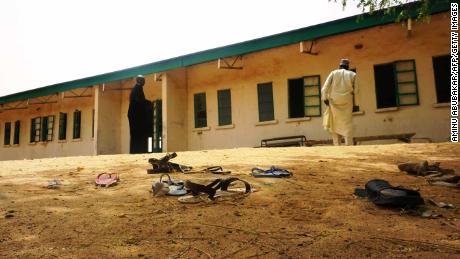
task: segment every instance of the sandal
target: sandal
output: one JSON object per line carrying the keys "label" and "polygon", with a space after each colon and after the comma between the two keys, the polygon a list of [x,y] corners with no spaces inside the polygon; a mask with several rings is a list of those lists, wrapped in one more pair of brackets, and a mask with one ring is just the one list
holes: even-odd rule
{"label": "sandal", "polygon": [[355,195],[362,197],[366,197],[375,204],[380,206],[397,207],[412,208],[425,203],[419,192],[407,189],[396,187],[391,186],[387,181],[378,179],[374,179],[366,183],[365,189],[355,189]]}
{"label": "sandal", "polygon": [[436,175],[438,176],[428,177],[427,181],[430,185],[434,185],[451,187],[455,187],[460,188],[460,176],[456,175]]}
{"label": "sandal", "polygon": [[[229,174],[232,172],[230,171],[224,171],[222,167],[220,166],[212,166],[201,170],[195,171],[187,170],[189,171],[184,171],[182,172],[186,174],[199,173],[209,173],[225,175],[225,174]],[[191,167],[190,168],[191,170]]]}
{"label": "sandal", "polygon": [[294,174],[293,173],[287,170],[275,167],[276,166],[272,166],[270,169],[266,170],[265,170],[258,168],[253,168],[251,171],[250,175],[251,175],[258,178],[260,177],[279,178],[286,177],[290,177]]}
{"label": "sandal", "polygon": [[420,176],[426,176],[440,173],[443,174],[451,174],[455,173],[455,170],[451,169],[441,168],[439,162],[436,162],[432,164],[429,164],[428,161],[424,160],[425,161],[418,162],[414,162],[402,163],[398,164],[398,166],[399,170],[407,172],[408,174]]}
{"label": "sandal", "polygon": [[[237,195],[243,194],[247,194],[253,191],[252,187],[251,186],[248,182],[235,177],[231,177],[221,181],[221,190],[218,190],[215,196],[214,197],[234,196]],[[245,187],[243,188],[228,188],[235,183],[237,181],[241,182],[243,183]]]}
{"label": "sandal", "polygon": [[147,169],[147,173],[150,174],[168,173],[175,172],[182,172],[184,173],[191,170],[193,168],[188,166],[182,165],[175,163],[170,162],[168,161],[176,157],[177,157],[177,153],[173,152],[175,153],[168,154],[170,153],[166,154],[162,159],[151,158],[147,161],[152,165],[152,169]]}
{"label": "sandal", "polygon": [[224,171],[222,167],[220,166],[212,166],[210,167],[209,167],[205,169],[204,168],[204,172],[209,172],[215,174],[223,174],[221,175],[229,174],[232,172],[230,171]]}
{"label": "sandal", "polygon": [[[218,198],[229,197],[243,196],[249,194],[251,191],[251,185],[245,181],[235,177],[224,179],[217,179],[207,185],[205,185],[194,183],[188,180],[184,183],[186,188],[191,191],[192,195],[183,196],[178,199],[179,202],[184,203],[198,203],[204,201],[212,201],[218,199]],[[237,181],[242,182],[245,186],[245,188],[233,188],[229,189],[230,185]]]}
{"label": "sandal", "polygon": [[[164,173],[160,176],[160,180],[158,182],[154,182],[152,185],[152,191],[155,196],[161,196],[165,195],[174,196],[181,196],[186,194],[187,192],[184,187],[184,182],[182,181],[176,181],[176,182],[172,180],[169,174]],[[167,176],[169,180],[163,180],[163,176]]]}
{"label": "sandal", "polygon": [[95,182],[96,186],[105,187],[111,187],[109,186],[115,185],[120,181],[119,176],[115,173],[102,173],[96,176]]}
{"label": "sandal", "polygon": [[47,188],[50,189],[56,189],[60,187],[62,183],[61,182],[61,181],[57,179],[53,179],[55,180],[49,181],[48,182]]}

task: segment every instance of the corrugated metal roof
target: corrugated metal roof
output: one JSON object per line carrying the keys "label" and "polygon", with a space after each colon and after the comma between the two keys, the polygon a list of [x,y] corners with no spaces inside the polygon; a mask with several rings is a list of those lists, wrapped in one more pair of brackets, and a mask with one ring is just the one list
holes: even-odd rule
{"label": "corrugated metal roof", "polygon": [[[354,31],[385,24],[391,23],[395,21],[395,15],[383,15],[383,10],[372,14],[359,15],[333,21],[299,29],[256,39],[230,45],[185,55],[126,69],[75,80],[56,84],[34,89],[1,97],[0,98],[0,104],[3,103],[44,96],[81,87],[90,86],[133,77],[139,74],[144,74],[144,75],[207,62],[226,57],[241,55],[296,43],[302,41],[311,40],[338,34]],[[438,3],[432,5],[431,14],[448,11],[450,7],[448,0]],[[414,18],[417,15],[415,11],[411,14]],[[402,6],[398,8],[403,8],[406,6]]]}

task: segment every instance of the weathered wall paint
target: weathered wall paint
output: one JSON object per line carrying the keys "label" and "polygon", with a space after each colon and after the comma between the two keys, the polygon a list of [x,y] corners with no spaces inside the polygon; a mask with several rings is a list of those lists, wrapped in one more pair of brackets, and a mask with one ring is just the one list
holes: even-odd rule
{"label": "weathered wall paint", "polygon": [[187,77],[185,69],[177,69],[172,71],[168,71],[163,78],[162,84],[163,116],[163,147],[164,151],[182,151],[187,150],[187,83],[186,79]]}
{"label": "weathered wall paint", "polygon": [[[189,149],[194,150],[203,149],[228,148],[259,145],[261,139],[267,138],[303,134],[309,139],[325,139],[329,137],[322,127],[322,117],[313,117],[309,120],[294,122],[288,121],[288,79],[311,75],[320,75],[322,84],[331,70],[336,69],[341,58],[350,58],[352,68],[356,68],[359,78],[360,91],[358,103],[364,115],[354,115],[355,136],[363,136],[413,132],[417,133],[416,137],[427,137],[437,141],[447,141],[449,134],[449,108],[433,108],[436,101],[432,57],[449,53],[449,14],[433,15],[430,23],[415,23],[411,36],[407,37],[407,29],[400,24],[392,24],[335,36],[319,39],[313,50],[320,52],[317,56],[300,54],[298,44],[273,49],[243,56],[243,70],[229,70],[217,69],[217,61],[193,66],[188,69],[188,126]],[[391,62],[403,59],[415,59],[417,71],[420,105],[416,106],[400,107],[398,111],[377,113],[373,65]],[[275,119],[277,123],[258,127],[257,83],[273,82]],[[217,93],[218,89],[231,89],[232,99],[232,112],[234,128],[218,129],[217,108]],[[206,91],[208,123],[210,130],[194,131],[193,102],[193,94]],[[363,44],[363,49],[355,49],[354,45],[359,43]]]}
{"label": "weathered wall paint", "polygon": [[120,80],[103,85],[99,85],[97,91],[96,105],[97,117],[97,154],[117,154],[121,153],[121,122],[123,118],[119,116],[121,109],[122,99],[121,101],[122,94],[120,91],[121,84]]}
{"label": "weathered wall paint", "polygon": [[[56,97],[57,103],[41,104],[28,104],[27,109],[3,111],[0,115],[0,134],[1,138],[0,151],[0,160],[25,159],[67,156],[90,155],[95,154],[92,133],[92,110],[94,106],[94,88],[87,92],[92,94],[92,97],[70,98],[62,98],[62,93]],[[55,116],[53,140],[47,142],[29,143],[30,139],[31,119],[36,117],[49,116],[50,114]],[[14,123],[17,119],[21,121],[20,132],[20,141],[19,145],[15,145],[3,146],[3,139],[5,122],[12,122],[11,137],[11,143],[13,143],[14,129]],[[73,113],[76,109],[81,110],[81,137],[77,140],[72,139],[73,125]],[[67,112],[67,123],[66,140],[58,140],[59,126],[59,112]],[[66,93],[67,96],[71,96],[71,93]],[[79,92],[80,88],[74,91]]]}

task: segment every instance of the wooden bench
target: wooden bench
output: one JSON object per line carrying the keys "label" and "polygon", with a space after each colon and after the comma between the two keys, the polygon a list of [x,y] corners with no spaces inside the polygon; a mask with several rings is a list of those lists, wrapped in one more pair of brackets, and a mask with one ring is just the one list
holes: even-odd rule
{"label": "wooden bench", "polygon": [[[397,139],[398,140],[406,143],[410,143],[412,138],[417,133],[403,133],[401,134],[396,134],[380,135],[370,136],[358,137],[354,137],[353,142],[354,140],[354,145],[358,145],[360,143],[366,141],[387,140]],[[333,144],[332,139],[327,139],[329,140],[307,140],[305,143],[306,146],[323,145],[328,145]],[[344,140],[342,137],[342,142],[343,144]]]}
{"label": "wooden bench", "polygon": [[361,142],[368,141],[385,140],[389,140],[396,139],[403,142],[408,143],[410,143],[413,136],[417,134],[415,133],[405,133],[401,134],[397,134],[379,135],[373,136],[355,137],[354,140],[354,144],[356,145],[360,143]]}
{"label": "wooden bench", "polygon": [[304,146],[306,142],[306,137],[303,135],[299,135],[297,136],[291,136],[274,138],[266,139],[261,140],[261,144],[260,147],[279,147],[300,146]]}

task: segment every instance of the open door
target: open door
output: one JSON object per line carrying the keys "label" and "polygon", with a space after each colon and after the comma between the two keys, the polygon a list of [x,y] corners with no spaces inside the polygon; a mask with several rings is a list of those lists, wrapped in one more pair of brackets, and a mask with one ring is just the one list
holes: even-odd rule
{"label": "open door", "polygon": [[162,101],[163,100],[160,99],[153,101],[153,148],[152,152],[162,152]]}

